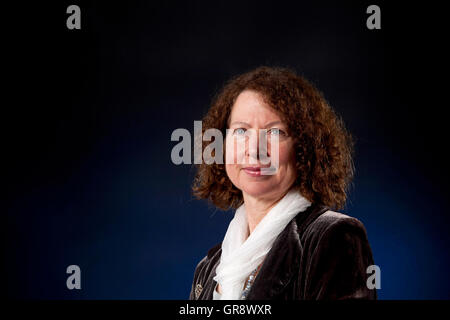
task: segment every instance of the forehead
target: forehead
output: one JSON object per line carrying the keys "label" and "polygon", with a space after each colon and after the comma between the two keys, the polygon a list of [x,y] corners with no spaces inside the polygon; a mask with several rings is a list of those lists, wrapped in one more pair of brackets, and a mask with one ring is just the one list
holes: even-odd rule
{"label": "forehead", "polygon": [[233,106],[230,117],[230,123],[234,121],[243,121],[249,123],[255,123],[260,124],[265,122],[278,120],[281,121],[281,119],[277,112],[265,102],[261,94],[255,91],[245,90],[239,94]]}

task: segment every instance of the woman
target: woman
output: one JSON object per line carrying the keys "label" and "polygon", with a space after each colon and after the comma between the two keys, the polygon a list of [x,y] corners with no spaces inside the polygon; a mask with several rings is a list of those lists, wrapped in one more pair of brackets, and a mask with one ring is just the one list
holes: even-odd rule
{"label": "woman", "polygon": [[[352,150],[352,141],[343,124],[326,102],[321,93],[307,81],[290,70],[281,68],[261,67],[231,79],[214,99],[212,106],[203,120],[202,131],[217,127],[225,136],[225,164],[199,164],[192,191],[196,197],[208,200],[221,209],[237,209],[222,243],[213,247],[199,263],[195,271],[189,299],[376,299],[376,291],[367,287],[367,267],[374,264],[364,225],[355,218],[332,211],[342,209],[347,197],[346,191],[353,175]],[[266,138],[267,146],[266,150],[272,152],[272,143],[277,146],[277,161],[276,170],[270,174],[262,174],[271,164],[263,163],[258,149],[260,145],[249,143],[251,135]],[[243,151],[238,151],[238,145],[244,145]],[[260,130],[267,135],[258,136]]]}

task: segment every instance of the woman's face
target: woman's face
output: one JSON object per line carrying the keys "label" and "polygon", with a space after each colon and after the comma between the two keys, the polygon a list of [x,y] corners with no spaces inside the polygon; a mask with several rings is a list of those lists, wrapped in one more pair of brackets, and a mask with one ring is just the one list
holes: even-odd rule
{"label": "woman's face", "polygon": [[[257,91],[244,90],[237,98],[230,115],[228,130],[225,142],[226,148],[226,173],[234,185],[243,192],[244,199],[248,196],[264,199],[276,199],[282,196],[291,186],[296,178],[294,143],[293,138],[288,135],[287,125],[283,122],[278,114],[268,105],[264,101]],[[275,140],[278,136],[278,149],[278,169],[271,174],[261,174],[260,167],[267,167],[275,161],[273,156],[268,164],[263,162],[259,156],[260,148],[259,140],[262,129],[267,129],[267,156],[271,156],[272,143],[276,146]]]}

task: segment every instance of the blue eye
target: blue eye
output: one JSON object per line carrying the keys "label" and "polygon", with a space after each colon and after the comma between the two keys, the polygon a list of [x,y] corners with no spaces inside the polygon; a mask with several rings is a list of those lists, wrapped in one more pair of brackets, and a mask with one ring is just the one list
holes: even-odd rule
{"label": "blue eye", "polygon": [[246,131],[244,128],[236,128],[238,129],[234,129],[233,134],[240,135],[244,135]]}
{"label": "blue eye", "polygon": [[271,128],[269,131],[270,135],[284,135],[284,132],[278,128]]}

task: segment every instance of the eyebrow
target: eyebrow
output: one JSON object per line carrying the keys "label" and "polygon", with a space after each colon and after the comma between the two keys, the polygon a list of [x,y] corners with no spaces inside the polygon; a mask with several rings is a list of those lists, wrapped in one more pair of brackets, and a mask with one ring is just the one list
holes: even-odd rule
{"label": "eyebrow", "polygon": [[[266,128],[276,124],[283,124],[282,121],[276,120],[278,121],[273,121],[266,124],[265,126]],[[248,123],[240,121],[235,121],[231,123],[230,126],[237,124],[246,125],[244,126],[250,127],[250,125]]]}

